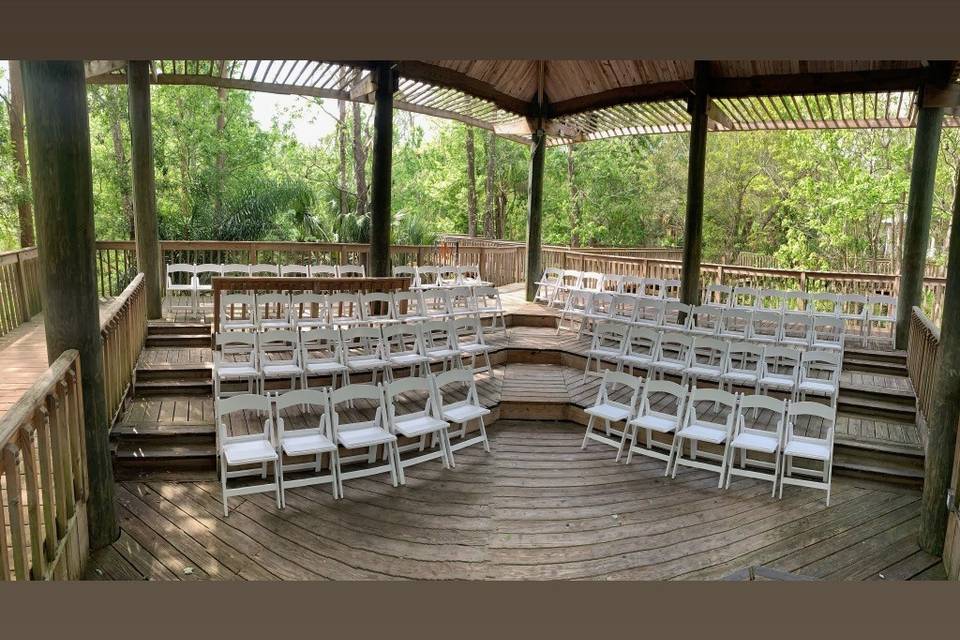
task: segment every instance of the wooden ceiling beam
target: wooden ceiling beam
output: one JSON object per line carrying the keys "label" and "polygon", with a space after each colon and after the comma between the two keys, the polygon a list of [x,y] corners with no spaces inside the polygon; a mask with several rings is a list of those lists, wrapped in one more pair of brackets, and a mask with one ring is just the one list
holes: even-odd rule
{"label": "wooden ceiling beam", "polygon": [[690,94],[690,87],[693,82],[671,81],[667,82],[637,85],[622,87],[556,102],[549,106],[549,117],[556,117],[591,111],[626,103],[649,102],[676,99],[686,99]]}
{"label": "wooden ceiling beam", "polygon": [[490,101],[503,110],[522,116],[535,116],[533,103],[515,97],[498,90],[488,83],[459,72],[420,61],[402,61],[397,63],[397,71],[399,76],[406,79],[410,79],[459,90],[475,97]]}

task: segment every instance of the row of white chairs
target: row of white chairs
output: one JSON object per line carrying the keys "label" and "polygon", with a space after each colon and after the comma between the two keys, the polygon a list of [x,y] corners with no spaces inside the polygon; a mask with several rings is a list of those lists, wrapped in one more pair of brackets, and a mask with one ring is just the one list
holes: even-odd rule
{"label": "row of white chairs", "polygon": [[[405,484],[404,468],[439,458],[446,469],[455,467],[453,452],[479,443],[490,452],[483,418],[491,412],[480,403],[473,374],[468,370],[455,369],[427,377],[404,378],[384,384],[353,384],[335,390],[307,389],[291,391],[275,397],[258,394],[243,394],[219,401],[217,408],[217,450],[225,517],[229,514],[229,497],[275,491],[278,509],[285,507],[286,489],[330,483],[335,500],[344,496],[343,480],[389,473],[394,487]],[[257,412],[262,426],[260,430],[242,435],[233,434],[227,423],[237,413],[246,422],[248,412]],[[268,481],[268,465],[274,468],[268,482],[231,486],[229,480],[246,476],[257,476]],[[305,428],[286,428],[298,407],[309,426]],[[367,449],[367,453],[340,459],[340,448],[347,450]],[[353,404],[364,401],[370,403],[369,413],[358,416]],[[463,399],[448,401],[451,387],[467,391]],[[479,434],[468,437],[467,425],[478,420]],[[343,470],[341,463],[367,462],[362,468]],[[414,444],[399,446],[398,437],[415,438]],[[377,464],[377,447],[384,448],[382,464]],[[399,454],[414,449],[419,451],[405,459]],[[323,455],[328,456],[328,465],[323,467]]]}
{"label": "row of white chairs", "polygon": [[546,268],[537,284],[537,290],[534,301],[544,302],[551,306],[563,307],[569,294],[573,292],[595,292],[628,293],[643,297],[658,299],[678,300],[681,283],[678,279],[643,278],[616,274],[605,274],[598,272],[567,269]]}
{"label": "row of white chairs", "polygon": [[[807,350],[711,337],[659,331],[646,327],[627,327],[612,322],[599,327],[588,352],[584,372],[584,383],[590,374],[602,376],[601,362],[615,363],[617,372],[641,370],[647,378],[658,379],[669,375],[680,378],[682,386],[697,385],[705,381],[717,383],[718,388],[750,387],[758,394],[774,391],[784,393],[794,400],[805,400],[809,396],[824,397],[834,408],[837,403],[843,356],[837,351]],[[591,372],[591,362],[596,369]]]}
{"label": "row of white chairs", "polygon": [[194,313],[198,312],[202,297],[212,293],[211,277],[219,276],[246,277],[326,277],[333,278],[356,277],[365,277],[366,273],[364,265],[283,265],[264,263],[255,264],[179,263],[166,264],[165,281],[167,310],[189,309]]}
{"label": "row of white chairs", "polygon": [[[692,306],[680,302],[638,298],[621,294],[575,292],[568,299],[568,304],[561,314],[557,327],[558,335],[566,322],[571,331],[578,322],[577,335],[595,334],[598,324],[613,322],[625,325],[650,327],[677,332],[808,348],[843,350],[845,341],[845,321],[837,317],[825,317],[787,312],[716,307],[705,305]],[[584,296],[587,300],[582,304],[575,302]]]}
{"label": "row of white chairs", "polygon": [[493,284],[481,278],[479,266],[413,266],[404,265],[392,267],[392,272],[395,277],[406,277],[411,279],[411,288],[419,289],[444,288],[466,286],[489,286]]}
{"label": "row of white chairs", "polygon": [[[794,485],[825,490],[827,506],[830,499],[836,408],[818,402],[782,400],[765,395],[746,395],[708,388],[689,388],[666,380],[643,380],[632,375],[610,371],[605,373],[594,404],[585,411],[589,416],[582,449],[592,440],[617,448],[617,462],[627,450],[626,463],[636,454],[666,461],[665,475],[676,476],[678,466],[687,466],[719,473],[718,488],[729,488],[732,477],[739,476],[771,481],[773,487],[770,495],[782,494],[784,485]],[[811,420],[819,422],[817,436],[806,434]],[[762,415],[774,428],[765,428],[757,420]],[[623,397],[625,387],[629,395],[626,401],[613,399],[618,392]],[[719,453],[698,448],[704,444],[719,448]],[[654,438],[655,433],[669,438],[669,444]],[[808,461],[811,465],[795,466],[796,459]],[[598,432],[595,426],[598,420],[603,422],[603,429]],[[613,426],[618,423],[625,424],[619,431]]]}
{"label": "row of white chairs", "polygon": [[[421,323],[393,324],[374,327],[367,326],[306,328],[301,330],[280,329],[261,332],[221,332],[216,334],[213,366],[214,398],[218,399],[239,393],[266,393],[268,381],[287,381],[290,390],[310,388],[310,378],[330,378],[330,388],[336,388],[338,376],[344,384],[350,384],[350,374],[369,374],[375,383],[378,375],[385,381],[392,381],[394,369],[408,369],[411,376],[428,376],[433,364],[440,364],[444,371],[464,367],[464,360],[469,359],[471,371],[480,372],[490,370],[489,347],[478,318],[464,318],[454,321],[425,321]],[[476,367],[479,358],[484,366]],[[246,389],[235,390],[243,383]]]}
{"label": "row of white chairs", "polygon": [[506,331],[506,322],[499,290],[490,286],[475,286],[444,289],[362,293],[350,292],[319,294],[307,292],[291,293],[221,293],[219,326],[221,331],[245,331],[318,327],[375,326],[398,323],[467,318],[489,320],[486,329]]}

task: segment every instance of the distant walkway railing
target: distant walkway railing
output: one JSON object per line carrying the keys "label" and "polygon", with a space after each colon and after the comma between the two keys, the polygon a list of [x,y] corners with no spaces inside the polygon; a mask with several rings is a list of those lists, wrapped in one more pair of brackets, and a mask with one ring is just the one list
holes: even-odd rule
{"label": "distant walkway railing", "polygon": [[88,493],[81,387],[81,373],[78,351],[70,350],[60,356],[0,420],[0,499],[0,581],[17,580],[80,579],[88,552],[86,500]]}
{"label": "distant walkway railing", "polygon": [[22,324],[41,311],[40,280],[39,263],[35,247],[0,253],[0,336],[5,335]]}

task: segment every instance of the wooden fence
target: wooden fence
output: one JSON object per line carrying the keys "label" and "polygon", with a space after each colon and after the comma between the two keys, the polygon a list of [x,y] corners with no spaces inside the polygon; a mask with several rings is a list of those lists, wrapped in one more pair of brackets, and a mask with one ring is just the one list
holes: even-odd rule
{"label": "wooden fence", "polygon": [[916,393],[918,409],[924,419],[929,418],[929,410],[932,399],[933,387],[933,380],[937,367],[938,352],[940,337],[940,331],[923,312],[921,308],[914,306],[911,312],[909,332],[909,345],[907,355],[907,364],[908,374]]}
{"label": "wooden fence", "polygon": [[88,552],[86,500],[88,493],[79,354],[73,349],[60,356],[0,420],[0,566],[0,581],[11,580],[80,579]]}
{"label": "wooden fence", "polygon": [[145,287],[143,274],[138,274],[120,295],[110,303],[107,313],[101,324],[101,335],[103,347],[104,375],[104,385],[108,415],[112,424],[122,410],[125,397],[134,382],[137,361],[145,343],[147,331],[147,316]]}
{"label": "wooden fence", "polygon": [[28,320],[42,309],[40,290],[40,274],[36,248],[29,248],[20,250],[0,253],[0,336],[5,335]]}

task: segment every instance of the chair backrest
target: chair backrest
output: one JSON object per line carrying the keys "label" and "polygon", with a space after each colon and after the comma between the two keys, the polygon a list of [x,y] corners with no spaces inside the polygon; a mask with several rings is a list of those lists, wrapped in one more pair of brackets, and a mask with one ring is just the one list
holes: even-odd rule
{"label": "chair backrest", "polygon": [[[397,425],[407,420],[427,416],[439,418],[439,411],[434,386],[428,378],[424,377],[410,376],[387,383],[383,388],[387,415],[387,422],[391,432],[397,433]],[[404,407],[412,405],[416,409],[403,411]],[[403,396],[403,400],[398,400],[398,396]]]}
{"label": "chair backrest", "polygon": [[471,312],[476,310],[476,302],[472,290],[469,286],[454,286],[448,288],[449,299],[450,303],[450,308],[454,313],[461,312]]}
{"label": "chair backrest", "polygon": [[290,322],[292,314],[292,310],[291,295],[284,293],[265,293],[256,295],[256,322],[260,323],[266,320],[273,320]]}
{"label": "chair backrest", "polygon": [[424,355],[424,351],[420,326],[416,324],[395,323],[384,325],[381,330],[383,341],[383,347],[385,358],[402,354],[411,354]]}
{"label": "chair backrest", "polygon": [[430,285],[428,286],[436,285],[438,280],[438,267],[429,265],[419,266],[416,269],[418,286]]}
{"label": "chair backrest", "polygon": [[[283,393],[276,397],[273,402],[277,418],[277,435],[282,441],[285,431],[294,431],[299,435],[319,434],[332,439],[332,432],[329,422],[326,418],[328,400],[326,392],[320,389],[299,389]],[[307,413],[301,412],[300,407],[318,407],[318,411]],[[292,428],[295,422],[305,422],[307,426],[303,427]],[[292,415],[284,415],[292,406],[297,408]]]}
{"label": "chair backrest", "polygon": [[635,276],[624,276],[621,282],[621,292],[627,294],[642,295],[644,290],[644,278]]}
{"label": "chair backrest", "polygon": [[704,302],[705,305],[725,307],[730,306],[732,302],[732,287],[727,285],[719,284],[711,284],[706,287]]}
{"label": "chair backrest", "polygon": [[769,376],[797,381],[801,362],[801,351],[793,348],[774,346],[769,346],[764,349],[763,358],[761,362],[761,375]]}
{"label": "chair backrest", "polygon": [[[435,388],[437,407],[451,407],[467,405],[481,406],[476,386],[475,377],[471,370],[454,368],[441,373],[429,376]],[[443,399],[444,389],[450,385],[455,385],[457,393],[463,390],[463,385],[468,386],[464,399],[445,403]]]}
{"label": "chair backrest", "polygon": [[258,349],[258,334],[250,332],[218,332],[215,337],[215,347],[213,351],[213,359],[215,368],[235,366],[251,366],[256,367],[256,360]]}
{"label": "chair backrest", "polygon": [[279,266],[272,264],[263,263],[259,264],[254,264],[250,266],[250,276],[279,276]]}
{"label": "chair backrest", "polygon": [[693,306],[674,300],[667,300],[664,304],[664,311],[661,322],[662,325],[665,329],[677,331],[684,331],[691,327]]}
{"label": "chair backrest", "polygon": [[231,321],[247,321],[251,323],[255,322],[256,312],[256,300],[254,294],[244,293],[221,293],[220,302],[220,316],[221,326],[229,325]]}
{"label": "chair backrest", "polygon": [[336,320],[361,320],[361,306],[359,300],[358,294],[351,292],[338,292],[328,295],[327,300],[330,311],[331,321]]}
{"label": "chair backrest", "polygon": [[[335,439],[340,432],[373,427],[386,428],[383,393],[381,385],[362,384],[349,384],[328,393],[327,414],[331,432]],[[352,404],[359,400],[373,402],[375,409],[372,419],[347,420],[351,416],[364,416],[363,412],[350,409],[346,411],[340,411],[339,406],[346,403]]]}
{"label": "chair backrest", "polygon": [[698,305],[693,307],[691,313],[692,317],[690,325],[690,329],[697,329],[703,332],[709,332],[714,333],[718,331],[721,323],[722,310],[727,307],[720,308],[708,305]]}
{"label": "chair backrest", "polygon": [[475,344],[486,345],[483,328],[480,319],[475,317],[464,317],[453,320],[453,333],[458,345],[461,347],[467,344]]}
{"label": "chair backrest", "polygon": [[422,292],[422,299],[424,303],[424,310],[436,313],[451,313],[451,305],[450,294],[448,290],[444,289],[431,288]]}
{"label": "chair backrest", "polygon": [[341,330],[343,362],[348,365],[351,360],[377,358],[382,358],[384,352],[381,329],[379,327],[353,326]]}
{"label": "chair backrest", "polygon": [[842,368],[842,355],[836,351],[805,351],[801,357],[800,380],[817,380],[831,383],[838,389],[840,375]]}
{"label": "chair backrest", "polygon": [[557,283],[561,278],[563,274],[563,270],[561,269],[550,267],[545,268],[541,277],[541,282],[550,283]]}
{"label": "chair backrest", "polygon": [[280,277],[305,277],[309,276],[309,267],[305,265],[280,265]]}
{"label": "chair backrest", "polygon": [[395,277],[406,277],[415,278],[416,274],[416,269],[414,266],[401,265],[397,266],[392,266],[392,275]]}
{"label": "chair backrest", "polygon": [[769,310],[781,312],[785,309],[786,301],[784,292],[776,289],[760,289],[757,298],[756,308],[762,310]]}
{"label": "chair backrest", "polygon": [[825,315],[829,316],[838,314],[840,309],[839,298],[838,294],[827,292],[821,292],[817,293],[812,293],[808,295],[809,302],[808,306],[808,310],[819,315]]}
{"label": "chair backrest", "polygon": [[625,352],[634,355],[655,357],[658,345],[662,334],[654,328],[645,326],[631,326],[628,333]]}
{"label": "chair backrest", "polygon": [[759,374],[763,357],[764,350],[763,346],[755,343],[740,341],[731,341],[728,345],[725,371],[730,372],[744,372],[754,374]]}
{"label": "chair backrest", "polygon": [[416,317],[426,317],[426,311],[424,306],[423,293],[418,289],[410,289],[410,290],[394,292],[393,297],[394,303],[393,308],[395,317],[400,320]]}
{"label": "chair backrest", "polygon": [[[738,395],[718,389],[712,388],[696,387],[691,390],[688,398],[685,425],[689,425],[695,421],[700,424],[707,424],[726,430],[727,434],[732,434],[738,399]],[[697,407],[698,403],[706,404],[706,408]]]}
{"label": "chair backrest", "polygon": [[635,319],[637,311],[637,297],[627,294],[619,294],[614,296],[611,306],[610,316],[611,320],[627,323],[631,323]]}
{"label": "chair backrest", "polygon": [[593,291],[600,291],[603,277],[603,273],[590,271],[591,272],[583,272],[580,279],[579,287],[586,290]]}
{"label": "chair backrest", "polygon": [[622,354],[626,348],[627,337],[629,330],[628,326],[621,323],[611,322],[601,322],[595,327],[591,349],[593,350],[602,349],[613,349]]}
{"label": "chair backrest", "polygon": [[616,293],[620,291],[623,278],[623,276],[618,274],[604,274],[601,280],[600,286],[600,290],[610,292]]}
{"label": "chair backrest", "polygon": [[797,312],[785,312],[782,318],[782,325],[781,338],[791,338],[793,342],[800,340],[808,342],[811,337],[815,318],[812,314]]}
{"label": "chair backrest", "polygon": [[469,265],[465,266],[457,266],[458,277],[460,282],[468,282],[472,283],[481,280],[479,265]]}
{"label": "chair backrest", "polygon": [[[678,425],[682,417],[689,391],[687,387],[668,380],[648,380],[644,386],[638,411],[638,415],[651,415],[674,419]],[[672,397],[675,408],[672,414],[658,409],[662,404],[662,400],[658,398],[655,404],[651,402],[651,395],[667,395]]]}
{"label": "chair backrest", "polygon": [[427,349],[438,348],[444,348],[455,349],[457,345],[455,331],[452,322],[446,321],[431,320],[421,323],[421,328],[424,345]]}
{"label": "chair backrest", "polygon": [[565,311],[579,311],[586,312],[589,308],[591,300],[595,292],[591,290],[572,290],[567,297],[564,305]]}
{"label": "chair backrest", "polygon": [[721,309],[720,328],[721,333],[727,333],[741,335],[746,338],[749,334],[751,322],[752,310],[740,307],[733,307]]}
{"label": "chair backrest", "polygon": [[865,317],[867,312],[867,297],[862,294],[843,294],[838,297],[841,316],[851,317]]}
{"label": "chair backrest", "polygon": [[260,333],[258,344],[258,356],[260,360],[261,366],[271,364],[299,364],[301,355],[300,336],[297,331],[282,329],[284,330],[271,330]]}
{"label": "chair backrest", "polygon": [[[272,412],[270,399],[265,396],[257,394],[240,394],[235,396],[218,399],[216,403],[218,448],[232,441],[239,441],[263,438],[275,443],[274,431],[272,427]],[[262,418],[262,431],[258,433],[247,433],[243,435],[232,435],[227,425],[227,420],[232,414],[246,412],[255,410]],[[250,421],[244,420],[247,425]]]}
{"label": "chair backrest", "polygon": [[663,299],[665,292],[665,280],[654,278],[644,278],[644,288],[642,294],[646,297],[658,299]]}
{"label": "chair backrest", "polygon": [[222,265],[222,275],[227,276],[250,276],[250,265],[248,264],[231,263]]}
{"label": "chair backrest", "polygon": [[291,295],[291,315],[298,321],[303,321],[310,320],[324,323],[329,322],[329,309],[327,296],[310,292],[300,292]]}
{"label": "chair backrest", "polygon": [[562,272],[561,279],[561,285],[565,287],[579,287],[583,273],[581,271],[572,269],[567,269]]}
{"label": "chair backrest", "polygon": [[658,343],[656,361],[675,362],[689,364],[692,357],[692,349],[694,337],[679,333],[667,332],[663,332]]}
{"label": "chair backrest", "polygon": [[365,265],[339,265],[337,268],[337,276],[342,278],[345,277],[365,277]]}
{"label": "chair backrest", "polygon": [[[767,434],[774,432],[778,443],[782,442],[788,402],[771,396],[759,394],[741,395],[738,406],[735,434],[747,433]],[[765,423],[762,427],[760,421]]]}
{"label": "chair backrest", "polygon": [[708,336],[696,336],[693,341],[691,351],[690,362],[691,366],[702,368],[713,369],[721,372],[726,361],[729,347],[729,342]]}
{"label": "chair backrest", "polygon": [[337,267],[334,265],[310,265],[309,269],[311,277],[332,278],[337,277]]}
{"label": "chair backrest", "polygon": [[494,309],[498,311],[502,311],[502,303],[499,290],[496,287],[487,285],[473,286],[473,294],[476,300],[476,304],[478,308],[487,310]]}
{"label": "chair backrest", "polygon": [[784,312],[807,312],[810,305],[810,295],[802,291],[783,291]]}
{"label": "chair backrest", "polygon": [[[174,263],[165,265],[166,272],[165,276],[167,285],[170,286],[176,284],[181,285],[192,285],[196,269],[195,265],[184,263]],[[179,276],[174,274],[187,274],[184,276]]]}
{"label": "chair backrest", "polygon": [[[597,393],[595,405],[608,404],[624,408],[629,410],[631,416],[635,410],[641,386],[643,382],[642,378],[625,373],[609,370],[605,370]],[[624,398],[622,386],[628,389],[632,392]]]}
{"label": "chair backrest", "polygon": [[599,316],[609,317],[612,310],[614,298],[615,294],[607,291],[596,292],[591,296],[588,310],[591,314]]}
{"label": "chair backrest", "polygon": [[392,295],[385,292],[368,292],[360,295],[361,317],[366,320],[389,320],[394,318],[393,305],[394,304]]}
{"label": "chair backrest", "polygon": [[842,349],[844,345],[844,320],[837,316],[816,316],[812,323],[812,340],[820,346],[827,344],[836,345],[836,348]]}
{"label": "chair backrest", "polygon": [[458,284],[460,280],[458,269],[454,266],[447,265],[438,267],[437,271],[438,273],[438,278],[437,282],[442,286],[450,287]]}
{"label": "chair backrest", "polygon": [[301,348],[301,360],[304,364],[311,363],[326,363],[333,362],[342,363],[342,341],[339,328],[314,328],[300,331],[299,336]]}
{"label": "chair backrest", "polygon": [[868,296],[867,302],[868,306],[868,317],[872,319],[880,319],[894,321],[897,319],[897,309],[898,301],[897,296],[889,294],[876,294]]}
{"label": "chair backrest", "polygon": [[220,264],[206,263],[196,265],[195,272],[195,278],[204,284],[209,284],[212,277],[217,276],[221,276],[223,273],[223,266]]}
{"label": "chair backrest", "polygon": [[678,301],[680,297],[680,292],[682,284],[679,279],[668,279],[663,280],[662,295],[665,300]]}
{"label": "chair backrest", "polygon": [[750,319],[750,336],[755,337],[759,336],[779,340],[781,333],[783,319],[783,315],[780,311],[763,309],[759,309],[752,312]]}
{"label": "chair backrest", "polygon": [[756,307],[759,296],[759,290],[752,287],[735,287],[732,294],[732,299],[731,306],[735,308],[741,308],[752,309]]}
{"label": "chair backrest", "polygon": [[663,321],[663,317],[665,309],[665,301],[660,299],[642,298],[638,298],[636,305],[637,311],[635,317],[635,321],[653,325],[660,325]]}
{"label": "chair backrest", "polygon": [[[791,402],[787,409],[787,417],[786,442],[794,440],[823,442],[832,447],[836,422],[836,408],[830,405],[812,401]],[[824,427],[826,431],[825,437],[810,436],[812,430],[811,419],[818,419],[822,422],[819,426],[819,433],[824,434]],[[802,433],[797,433],[798,427],[802,428]]]}

